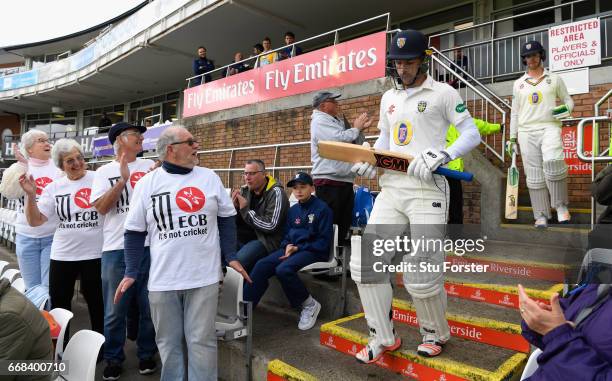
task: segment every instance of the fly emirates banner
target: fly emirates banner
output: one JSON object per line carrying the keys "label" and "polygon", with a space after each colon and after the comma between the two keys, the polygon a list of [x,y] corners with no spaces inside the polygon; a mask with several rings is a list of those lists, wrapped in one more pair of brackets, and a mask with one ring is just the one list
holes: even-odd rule
{"label": "fly emirates banner", "polygon": [[384,77],[385,73],[386,33],[380,32],[332,46],[314,51],[258,68],[184,90],[183,117],[189,117],[225,109],[318,90]]}

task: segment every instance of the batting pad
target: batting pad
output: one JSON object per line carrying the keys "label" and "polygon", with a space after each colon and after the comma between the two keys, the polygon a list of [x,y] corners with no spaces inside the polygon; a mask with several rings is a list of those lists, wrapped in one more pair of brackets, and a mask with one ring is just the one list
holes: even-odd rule
{"label": "batting pad", "polygon": [[358,290],[368,326],[375,331],[375,335],[383,345],[392,345],[395,340],[393,329],[392,316],[392,301],[393,295],[392,288],[390,283],[384,284],[361,284],[357,283]]}

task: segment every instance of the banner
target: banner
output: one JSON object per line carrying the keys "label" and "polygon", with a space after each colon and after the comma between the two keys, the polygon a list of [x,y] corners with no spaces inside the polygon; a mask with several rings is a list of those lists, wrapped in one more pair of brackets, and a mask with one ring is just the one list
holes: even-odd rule
{"label": "banner", "polygon": [[34,85],[38,83],[38,70],[32,70],[24,72],[7,76],[0,77],[0,90],[5,90],[14,89],[27,86]]}
{"label": "banner", "polygon": [[593,18],[576,22],[554,26],[549,29],[549,52],[548,57],[550,61],[550,70],[553,71],[565,70],[601,64],[601,45],[600,22],[599,18]]}
{"label": "banner", "polygon": [[[143,151],[154,151],[156,148],[157,141],[159,137],[164,130],[172,125],[172,123],[158,125],[160,126],[149,127],[143,135]],[[107,135],[95,137],[93,142],[92,157],[110,156],[114,156],[114,150]]]}
{"label": "banner", "polygon": [[[565,161],[568,166],[568,174],[573,175],[591,174],[592,166],[590,162],[584,162],[579,159],[577,155],[577,127],[569,126],[571,127],[562,127],[562,141]],[[592,125],[587,125],[584,129],[584,149],[588,155],[592,155]]]}
{"label": "banner", "polygon": [[184,90],[183,117],[190,117],[216,111],[328,88],[384,77],[386,61],[386,32],[377,33],[311,52],[235,75]]}

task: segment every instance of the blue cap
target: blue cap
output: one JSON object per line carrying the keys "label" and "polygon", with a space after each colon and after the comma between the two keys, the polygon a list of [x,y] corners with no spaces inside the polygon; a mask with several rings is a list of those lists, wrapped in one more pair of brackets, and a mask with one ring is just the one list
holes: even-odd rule
{"label": "blue cap", "polygon": [[308,173],[304,172],[298,172],[296,174],[292,180],[287,183],[287,187],[290,188],[294,187],[296,183],[300,183],[313,186],[313,181],[311,176]]}
{"label": "blue cap", "polygon": [[313,99],[312,106],[316,109],[319,105],[327,100],[331,99],[335,99],[339,98],[342,94],[338,94],[327,91],[324,91],[317,93]]}
{"label": "blue cap", "polygon": [[145,133],[147,130],[147,128],[143,126],[138,126],[129,124],[124,122],[119,122],[121,123],[117,123],[111,127],[109,132],[108,134],[108,138],[111,144],[114,144],[115,141],[118,136],[124,131],[130,129],[136,129],[140,131],[141,133]]}

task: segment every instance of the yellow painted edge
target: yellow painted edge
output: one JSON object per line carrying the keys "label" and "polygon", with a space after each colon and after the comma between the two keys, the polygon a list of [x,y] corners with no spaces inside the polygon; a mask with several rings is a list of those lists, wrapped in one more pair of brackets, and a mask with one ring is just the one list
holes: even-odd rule
{"label": "yellow painted edge", "polygon": [[552,264],[548,263],[531,261],[527,260],[517,260],[509,259],[505,257],[490,256],[482,257],[476,257],[468,255],[463,255],[459,258],[473,259],[474,260],[496,262],[518,265],[526,266],[560,270],[569,269],[569,265],[557,264]]}
{"label": "yellow painted edge", "polygon": [[[475,325],[483,328],[487,328],[502,332],[514,334],[521,334],[521,326],[517,324],[489,319],[474,317],[470,317],[463,315],[459,315],[447,312],[447,319],[459,322],[461,323]],[[393,306],[404,310],[408,310],[414,312],[415,309],[409,301],[393,298]]]}
{"label": "yellow painted edge", "polygon": [[[414,363],[421,364],[428,367],[474,381],[500,381],[501,379],[495,378],[499,369],[494,372],[452,360],[437,358],[428,358],[422,357],[408,351],[395,351],[390,353],[395,356],[404,358]],[[362,333],[336,325],[348,321],[363,317],[363,313],[352,316],[328,323],[321,327],[321,331],[327,333],[337,336],[362,345],[367,344],[368,338]],[[502,365],[506,364],[506,360]]]}
{"label": "yellow painted edge", "polygon": [[[589,232],[589,228],[563,228],[551,226],[546,228],[546,231],[561,232],[566,232],[570,233],[570,232],[586,234]],[[529,229],[530,230],[535,230],[534,226],[530,224],[500,224],[500,227],[507,228],[516,228],[525,230]]]}
{"label": "yellow painted edge", "polygon": [[[591,209],[583,208],[569,208],[570,213],[586,214],[590,214],[591,213]],[[523,211],[531,211],[533,210],[532,207],[528,206],[520,206],[519,205],[518,210]]]}
{"label": "yellow painted edge", "polygon": [[[490,284],[470,283],[465,282],[457,281],[447,278],[446,282],[463,285],[464,286],[507,293],[518,295],[518,288],[515,286]],[[536,298],[545,299],[549,299],[552,294],[557,293],[562,290],[563,286],[562,284],[555,284],[551,288],[544,290],[528,288],[525,289],[528,295]],[[519,283],[519,280],[516,281]]]}
{"label": "yellow painted edge", "polygon": [[290,381],[318,381],[317,378],[290,365],[278,359],[274,359],[268,363],[268,371],[287,379]]}
{"label": "yellow painted edge", "polygon": [[500,380],[504,380],[510,375],[518,369],[522,368],[525,365],[528,358],[528,355],[524,353],[516,353],[505,361],[500,366],[496,371],[492,372],[495,375],[493,379]]}

